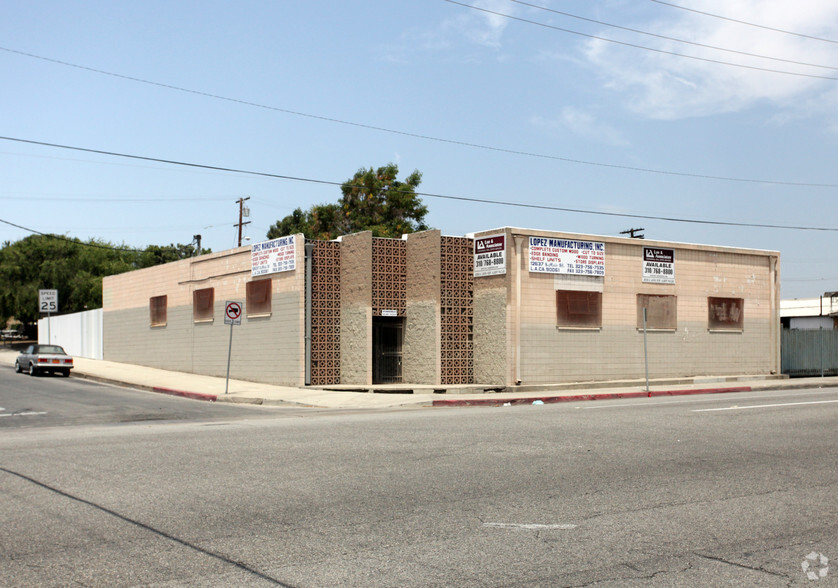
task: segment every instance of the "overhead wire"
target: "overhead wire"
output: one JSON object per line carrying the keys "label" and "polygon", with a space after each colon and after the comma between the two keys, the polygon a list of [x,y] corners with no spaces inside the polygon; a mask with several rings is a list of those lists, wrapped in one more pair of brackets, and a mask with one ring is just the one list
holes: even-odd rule
{"label": "overhead wire", "polygon": [[703,48],[745,56],[816,68],[838,71],[838,67],[811,63],[752,53],[744,51],[681,39],[606,22],[585,17],[561,11],[519,0],[507,0],[510,2],[574,19],[633,33]]}
{"label": "overhead wire", "polygon": [[698,14],[739,24],[794,36],[834,44],[838,44],[838,40],[829,39],[802,33],[782,29],[759,24],[753,22],[736,19],[679,5],[661,0],[649,0],[652,2],[674,8]]}
{"label": "overhead wire", "polygon": [[[838,232],[838,228],[739,222],[706,220],[600,211],[498,200],[483,198],[440,194],[416,191],[417,195],[431,198],[532,209],[604,216],[707,225],[815,231]],[[141,160],[188,167],[293,181],[332,186],[343,186],[348,183],[327,180],[219,166],[145,156],[24,139],[0,136],[0,140],[4,140],[61,149],[78,151],[116,157]]]}
{"label": "overhead wire", "polygon": [[72,63],[0,46],[0,50],[27,57],[112,77],[237,104],[342,125],[395,135],[494,152],[568,163],[573,164],[669,176],[742,183],[750,183],[819,188],[836,188],[838,184],[782,181],[767,179],[737,177],[674,171],[585,160],[489,145],[400,130],[369,124],[356,122],[278,107],[144,79]]}
{"label": "overhead wire", "polygon": [[141,253],[147,250],[141,249],[118,247],[91,242],[85,242],[60,235],[43,232],[0,218],[0,223],[20,229],[30,233],[71,243],[76,245],[115,251],[133,253]]}
{"label": "overhead wire", "polygon": [[691,55],[650,47],[577,31],[540,22],[453,0],[443,0],[444,2],[500,17],[574,35],[619,45],[643,50],[661,54],[679,57],[687,59],[739,68],[778,74],[826,80],[838,81],[838,77],[791,71],[768,68],[752,65],[733,63],[720,60]]}

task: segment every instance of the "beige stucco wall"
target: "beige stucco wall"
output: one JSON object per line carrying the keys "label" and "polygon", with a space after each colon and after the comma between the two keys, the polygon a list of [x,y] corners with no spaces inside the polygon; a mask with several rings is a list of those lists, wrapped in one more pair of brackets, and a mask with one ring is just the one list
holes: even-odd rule
{"label": "beige stucco wall", "polygon": [[[677,296],[677,330],[647,333],[650,378],[708,375],[765,374],[778,371],[779,253],[761,251],[516,229],[505,229],[507,236],[507,275],[475,279],[475,369],[481,382],[492,362],[486,347],[487,333],[507,330],[506,363],[506,383],[537,384],[644,377],[643,332],[637,328],[637,294],[663,294]],[[528,237],[533,236],[605,242],[605,277],[597,278],[528,272]],[[599,330],[557,328],[556,291],[561,289],[602,291],[602,326]],[[740,332],[714,332],[708,329],[707,297],[744,298],[744,329]],[[676,284],[670,285],[642,283],[642,248],[646,246],[675,249]],[[508,290],[506,314],[501,317],[499,293],[491,294],[502,281]],[[477,232],[476,237],[499,233],[495,231]],[[494,358],[501,354],[495,349]]]}
{"label": "beige stucco wall", "polygon": [[440,311],[441,275],[440,265],[441,253],[441,234],[438,229],[408,235],[406,253],[407,276],[406,281],[406,311],[403,350],[403,381],[420,384],[436,384],[440,382],[441,367],[440,354]]}
{"label": "beige stucco wall", "polygon": [[[224,324],[224,307],[227,300],[246,302],[246,283],[252,280],[250,266],[250,247],[241,248],[198,257],[105,278],[103,282],[103,307],[104,359],[215,376],[225,376],[231,326]],[[234,326],[230,374],[232,378],[287,385],[302,385],[304,381],[304,251],[302,235],[295,236],[296,270],[268,275],[271,280],[271,315],[258,317],[243,316],[241,325]],[[213,320],[196,323],[193,319],[192,297],[194,290],[214,287]],[[163,326],[150,327],[149,298],[167,295],[167,323]]]}
{"label": "beige stucco wall", "polygon": [[341,383],[366,385],[372,382],[372,232],[363,232],[342,237],[341,246]]}

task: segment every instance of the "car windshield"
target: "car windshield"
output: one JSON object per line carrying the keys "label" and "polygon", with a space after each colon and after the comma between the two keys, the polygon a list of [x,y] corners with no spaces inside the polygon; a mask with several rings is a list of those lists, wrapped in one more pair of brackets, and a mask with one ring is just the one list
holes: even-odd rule
{"label": "car windshield", "polygon": [[66,354],[62,347],[54,345],[43,345],[38,347],[37,353],[44,354]]}

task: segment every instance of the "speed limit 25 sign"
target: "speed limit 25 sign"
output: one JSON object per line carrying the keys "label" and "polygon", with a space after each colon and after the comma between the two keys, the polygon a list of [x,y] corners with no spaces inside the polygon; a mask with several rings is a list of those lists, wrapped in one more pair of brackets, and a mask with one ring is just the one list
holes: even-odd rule
{"label": "speed limit 25 sign", "polygon": [[39,308],[40,312],[49,313],[53,313],[58,311],[58,291],[54,289],[43,289],[39,291]]}

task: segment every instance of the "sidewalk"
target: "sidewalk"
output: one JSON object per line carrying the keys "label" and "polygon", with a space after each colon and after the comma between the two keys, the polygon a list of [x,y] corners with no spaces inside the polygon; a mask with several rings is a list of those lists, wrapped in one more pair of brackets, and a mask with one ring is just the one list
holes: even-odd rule
{"label": "sidewalk", "polygon": [[[360,387],[341,390],[287,387],[230,379],[229,390],[225,395],[225,378],[184,373],[115,362],[76,358],[72,376],[129,386],[152,391],[208,401],[346,409],[380,409],[417,406],[499,406],[507,405],[609,399],[805,388],[838,387],[838,377],[788,379],[784,377],[744,376],[705,377],[686,380],[652,381],[648,393],[644,382],[592,382],[524,387],[494,392],[472,387],[470,393],[461,393],[465,387],[453,387],[458,393],[434,393],[435,386],[376,386],[377,393],[357,391]],[[0,366],[13,366],[18,352],[0,348]],[[404,393],[409,388],[415,393]]]}

